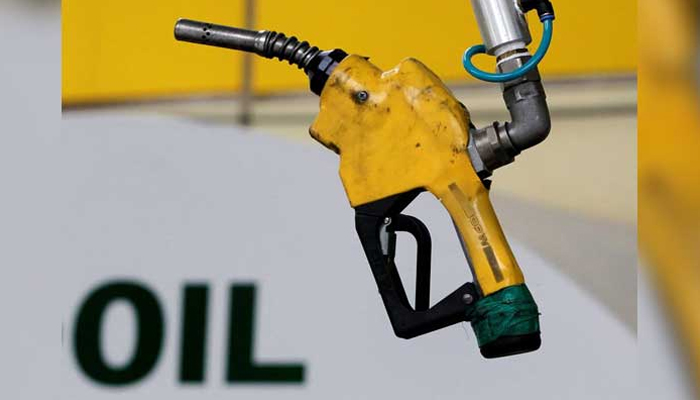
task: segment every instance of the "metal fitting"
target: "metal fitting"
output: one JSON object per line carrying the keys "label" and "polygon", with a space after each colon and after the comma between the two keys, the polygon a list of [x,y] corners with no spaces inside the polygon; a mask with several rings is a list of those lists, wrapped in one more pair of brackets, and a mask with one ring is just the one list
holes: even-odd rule
{"label": "metal fitting", "polygon": [[494,124],[484,128],[472,130],[470,133],[471,138],[467,148],[470,158],[475,169],[480,178],[486,178],[491,175],[494,170],[500,167],[511,163],[519,152],[512,144],[508,135],[506,127],[498,122],[494,122]]}
{"label": "metal fitting", "polygon": [[497,56],[515,50],[525,48],[531,41],[531,37],[525,17],[515,0],[472,0],[472,5],[483,40],[488,54]]}
{"label": "metal fitting", "polygon": [[503,97],[511,115],[511,122],[506,123],[507,134],[515,148],[520,152],[536,145],[545,140],[551,129],[551,121],[545,93],[541,81],[528,81],[506,89],[503,93]]}
{"label": "metal fitting", "polygon": [[[522,77],[502,85],[504,101],[510,113],[511,121],[504,123],[495,122],[490,126],[484,128],[471,130],[468,150],[473,166],[477,173],[482,179],[490,176],[495,169],[511,163],[520,152],[541,143],[548,135],[551,129],[551,121],[545,93],[538,70],[536,68]],[[530,58],[529,54],[522,52],[516,52],[501,56],[498,64],[500,72],[509,72],[522,66]]]}
{"label": "metal fitting", "polygon": [[[499,73],[508,73],[516,70],[522,67],[531,57],[527,49],[522,49],[503,54],[497,58],[497,68]],[[534,68],[526,74],[517,79],[503,83],[502,87],[503,92],[508,88],[527,81],[540,81],[541,79],[539,72],[537,68]]]}

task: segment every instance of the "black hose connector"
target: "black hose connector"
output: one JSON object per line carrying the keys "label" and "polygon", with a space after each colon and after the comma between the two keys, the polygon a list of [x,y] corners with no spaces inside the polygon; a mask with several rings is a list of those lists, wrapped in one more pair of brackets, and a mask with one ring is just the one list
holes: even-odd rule
{"label": "black hose connector", "polygon": [[339,63],[349,55],[341,49],[335,49],[330,51],[323,51],[317,54],[314,58],[309,61],[308,67],[305,71],[309,79],[310,86],[310,90],[314,93],[320,96],[323,89],[327,81],[334,70]]}
{"label": "black hose connector", "polygon": [[519,4],[522,11],[526,13],[532,10],[536,10],[540,18],[546,15],[550,15],[554,16],[554,9],[552,3],[548,0],[519,0]]}
{"label": "black hose connector", "polygon": [[176,24],[174,33],[177,40],[249,52],[268,58],[277,58],[281,61],[288,61],[290,65],[295,65],[299,68],[304,70],[310,80],[310,87],[313,92],[320,95],[327,80],[337,64],[348,55],[342,50],[323,51],[305,41],[300,41],[294,36],[288,38],[285,34],[272,31],[256,31],[184,19],[179,19]]}

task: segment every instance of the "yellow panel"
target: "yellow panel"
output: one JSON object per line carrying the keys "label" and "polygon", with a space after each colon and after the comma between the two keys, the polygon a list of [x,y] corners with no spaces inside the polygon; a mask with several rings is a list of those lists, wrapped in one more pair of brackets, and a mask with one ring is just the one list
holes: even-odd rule
{"label": "yellow panel", "polygon": [[215,51],[199,46],[176,42],[173,37],[173,27],[177,18],[183,16],[207,20],[215,20],[225,24],[238,25],[242,23],[243,7],[242,1],[220,0],[151,0],[122,0],[116,1],[64,0],[62,4],[63,32],[63,103],[74,103],[127,100],[135,98],[165,96],[184,93],[234,91],[239,85],[240,55],[233,52]]}
{"label": "yellow panel", "polygon": [[[240,86],[240,56],[235,52],[175,42],[172,36],[173,21],[180,16],[238,26],[242,24],[243,2],[226,0],[133,0],[111,1],[63,0],[63,67],[64,101],[68,103],[154,97],[188,93],[211,93],[235,90]],[[469,0],[442,0],[427,4],[421,0],[358,0],[339,2],[257,0],[257,27],[293,34],[323,48],[342,48],[349,52],[367,55],[380,67],[389,68],[408,56],[420,59],[444,79],[457,82],[471,81],[461,66],[461,53],[470,45],[481,42]],[[614,72],[634,72],[636,65],[636,0],[589,0],[584,8],[577,2],[561,0],[555,2],[558,17],[555,23],[554,43],[543,65],[543,72],[548,75],[588,74]],[[256,58],[254,87],[260,94],[308,87],[304,75],[287,64]],[[493,68],[493,58],[479,56],[476,65],[489,70]],[[539,42],[540,25],[536,18],[530,18],[535,42]]]}

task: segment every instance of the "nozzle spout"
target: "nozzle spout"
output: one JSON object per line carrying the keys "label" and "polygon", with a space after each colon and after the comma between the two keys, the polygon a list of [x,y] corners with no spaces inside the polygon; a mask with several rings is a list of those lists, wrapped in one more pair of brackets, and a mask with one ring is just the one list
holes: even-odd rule
{"label": "nozzle spout", "polygon": [[175,36],[177,40],[249,52],[268,58],[277,58],[282,61],[287,61],[308,72],[312,60],[322,51],[317,47],[312,46],[306,41],[300,41],[295,37],[288,37],[284,34],[271,31],[256,31],[184,19],[180,19],[175,26]]}
{"label": "nozzle spout", "polygon": [[179,19],[175,26],[174,33],[176,40],[250,52],[268,58],[277,58],[281,61],[286,61],[304,70],[310,80],[310,87],[313,92],[320,95],[327,80],[337,64],[343,60],[348,54],[339,49],[330,51],[323,51],[305,41],[300,41],[294,36],[290,37],[274,31],[256,31],[184,19]]}
{"label": "nozzle spout", "polygon": [[177,21],[174,31],[175,38],[180,41],[202,44],[261,54],[264,49],[265,32],[261,32],[244,29],[213,24],[185,19],[181,19]]}

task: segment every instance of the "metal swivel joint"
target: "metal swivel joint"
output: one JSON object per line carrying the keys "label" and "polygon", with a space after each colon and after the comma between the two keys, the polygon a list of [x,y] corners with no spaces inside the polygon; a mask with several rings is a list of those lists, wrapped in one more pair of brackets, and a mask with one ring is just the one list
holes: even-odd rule
{"label": "metal swivel joint", "polygon": [[[525,74],[515,73],[528,67],[528,62],[534,57],[543,58],[551,40],[554,11],[550,1],[543,0],[472,0],[473,6],[484,44],[472,54],[465,54],[465,59],[481,51],[496,57],[498,74],[486,74],[485,80],[493,82],[501,82],[503,98],[511,117],[511,122],[495,122],[489,126],[471,131],[468,149],[474,167],[480,177],[485,178],[491,175],[494,170],[512,162],[520,152],[541,143],[549,134],[551,127],[551,121],[545,93],[536,64],[529,63],[530,67]],[[536,10],[545,26],[545,34],[539,49],[535,56],[531,56],[526,46],[532,41],[524,14],[531,10]],[[502,77],[510,78],[497,80]]]}

